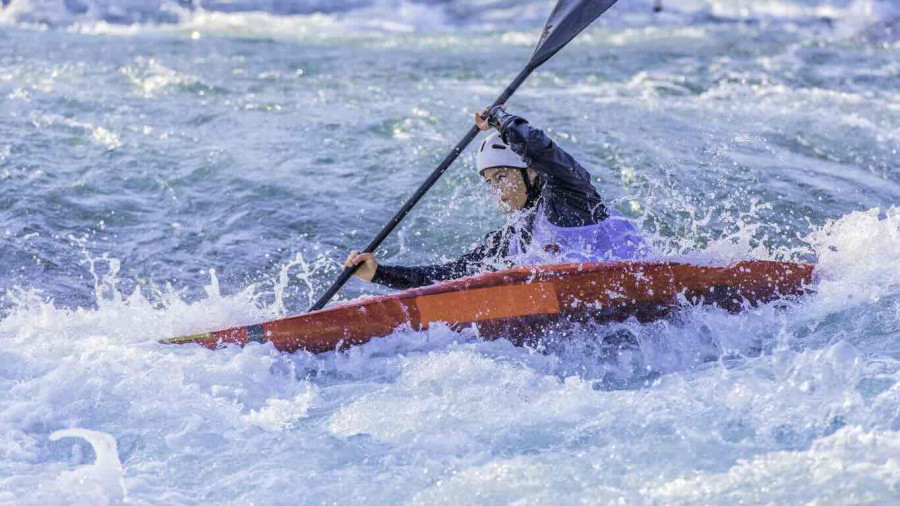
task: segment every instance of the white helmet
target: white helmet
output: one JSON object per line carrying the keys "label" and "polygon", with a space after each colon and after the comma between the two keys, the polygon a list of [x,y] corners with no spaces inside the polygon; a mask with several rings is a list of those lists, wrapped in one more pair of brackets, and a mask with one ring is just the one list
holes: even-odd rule
{"label": "white helmet", "polygon": [[511,149],[502,139],[499,133],[495,131],[485,139],[477,153],[476,158],[476,164],[479,174],[482,174],[484,170],[492,168],[508,167],[520,169],[527,169],[528,165],[515,153]]}

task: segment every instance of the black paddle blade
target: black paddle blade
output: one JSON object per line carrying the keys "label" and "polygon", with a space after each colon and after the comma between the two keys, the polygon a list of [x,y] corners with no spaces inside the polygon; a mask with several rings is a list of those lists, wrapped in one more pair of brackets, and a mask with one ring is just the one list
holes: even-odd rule
{"label": "black paddle blade", "polygon": [[534,68],[538,67],[560,50],[589,25],[611,7],[618,0],[559,0],[546,24],[540,40],[530,61],[530,65]]}

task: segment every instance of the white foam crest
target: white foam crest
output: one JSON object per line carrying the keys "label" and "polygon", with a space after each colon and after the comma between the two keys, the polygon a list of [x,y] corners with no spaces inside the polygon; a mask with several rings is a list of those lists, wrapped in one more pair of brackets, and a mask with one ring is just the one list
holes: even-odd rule
{"label": "white foam crest", "polygon": [[52,300],[45,299],[39,290],[16,288],[6,292],[6,317],[0,321],[0,341],[9,346],[39,346],[39,355],[48,354],[48,358],[112,348],[127,353],[134,353],[134,346],[156,343],[159,339],[213,329],[256,323],[274,317],[272,310],[257,303],[259,296],[257,285],[249,285],[237,294],[226,296],[221,295],[214,269],[210,271],[210,283],[205,288],[207,298],[191,303],[185,302],[180,293],[169,283],[164,288],[148,282],[145,294],[139,287],[129,294],[120,289],[120,261],[107,254],[97,256],[88,251],[86,239],[70,238],[80,249],[89,273],[93,279],[96,309],[86,308],[57,308]]}
{"label": "white foam crest", "polygon": [[[273,318],[272,310],[257,304],[256,285],[234,295],[222,295],[213,271],[205,299],[189,304],[170,286],[153,289],[153,295],[118,293],[114,273],[100,274],[108,256],[93,257],[86,253],[95,274],[98,308],[60,309],[33,290],[15,289],[6,294],[6,315],[0,322],[0,347],[2,360],[0,382],[6,392],[0,402],[0,432],[6,457],[18,466],[12,476],[0,477],[0,490],[14,490],[20,498],[30,482],[42,482],[42,493],[29,498],[28,504],[58,503],[72,496],[72,503],[114,504],[124,497],[120,470],[116,473],[115,437],[152,433],[153,445],[165,445],[163,460],[180,455],[216,455],[222,447],[222,429],[279,431],[291,429],[316,399],[315,390],[294,375],[292,357],[276,354],[270,345],[211,351],[199,346],[169,346],[157,343],[158,339],[195,332],[253,323]],[[84,437],[95,447],[96,464],[61,474],[61,465],[47,460],[43,430],[74,422],[108,432],[63,431],[55,437]],[[145,489],[149,474],[126,482],[129,491]],[[32,466],[38,474],[19,474],[24,465]]]}
{"label": "white foam crest", "polygon": [[400,32],[431,31],[448,29],[449,27],[442,10],[431,5],[413,2],[406,0],[380,0],[371,7],[352,12],[344,21],[346,27],[352,30],[378,30],[386,32]]}
{"label": "white foam crest", "polygon": [[[446,433],[502,433],[509,422],[509,413],[515,413],[520,424],[558,425],[562,428],[579,417],[602,408],[593,405],[598,387],[604,385],[608,376],[602,379],[572,375],[575,354],[585,364],[602,359],[595,354],[586,354],[584,345],[591,337],[578,335],[574,354],[530,354],[526,351],[511,355],[506,342],[463,344],[413,357],[401,363],[402,371],[395,383],[340,408],[328,421],[329,431],[345,437],[364,433],[386,442],[402,442],[416,433],[420,439],[435,433],[437,445],[448,449],[474,446],[476,442],[465,439],[445,440]],[[695,355],[704,339],[718,340],[713,347],[733,357],[759,344],[758,339],[772,339],[773,326],[787,326],[787,321],[768,308],[747,316],[728,315],[718,311],[706,311],[687,316],[680,323],[681,329],[671,324],[656,336],[636,325],[632,328],[641,339],[642,367],[672,374],[708,361],[711,357]],[[737,373],[716,389],[728,399],[725,391],[754,392],[753,382],[768,389],[772,382],[790,385],[796,389],[796,400],[786,396],[778,401],[789,405],[797,401],[808,402],[810,395],[825,399],[859,381],[859,368],[853,366],[860,356],[851,345],[839,344],[831,348],[797,355],[787,351],[757,359],[759,367],[769,370],[765,380]],[[662,384],[676,398],[701,396],[704,403],[715,404],[712,394],[689,394],[682,389],[683,378],[676,377]],[[732,401],[747,404],[748,412],[764,409],[756,403],[768,402],[752,395],[739,399],[732,396]],[[753,418],[761,427],[774,423],[761,413]],[[609,393],[613,397],[632,397],[627,393]],[[637,386],[651,384],[639,376]],[[764,411],[769,412],[779,408],[769,405]],[[456,411],[454,406],[466,406],[464,411]],[[479,430],[468,430],[476,423]],[[790,415],[781,415],[781,423]]]}
{"label": "white foam crest", "polygon": [[141,23],[168,23],[177,22],[180,16],[188,10],[177,0],[81,0],[76,2],[65,0],[11,0],[0,12],[0,23],[14,23],[56,26],[67,26],[78,23],[103,22],[110,22],[126,25]]}
{"label": "white foam crest", "polygon": [[282,399],[274,398],[266,399],[265,406],[257,410],[252,410],[249,414],[241,416],[243,420],[251,424],[270,431],[281,431],[294,429],[298,421],[306,417],[310,407],[317,397],[317,390],[312,387],[305,392],[298,394],[293,399]]}
{"label": "white foam crest", "polygon": [[325,11],[306,14],[281,15],[263,6],[235,12],[224,12],[208,9],[187,10],[176,6],[168,10],[177,23],[130,23],[110,22],[102,16],[96,16],[86,19],[75,17],[57,16],[44,21],[49,24],[67,26],[69,30],[85,33],[127,36],[142,32],[185,33],[196,39],[204,35],[244,37],[275,37],[287,39],[318,40],[353,37],[355,32],[361,35],[368,33],[407,33],[421,31],[443,30],[447,28],[442,11],[434,6],[402,0],[383,0],[370,6],[347,11],[331,12]]}
{"label": "white foam crest", "polygon": [[54,26],[66,25],[72,21],[73,16],[64,3],[57,0],[21,0],[12,2],[0,9],[0,22],[7,24],[28,23],[42,23]]}
{"label": "white foam crest", "polygon": [[807,235],[805,240],[818,256],[817,273],[822,278],[817,289],[824,308],[831,309],[845,308],[856,304],[877,302],[882,297],[900,292],[900,216],[900,208],[892,207],[886,210],[876,209],[855,212],[836,220],[830,220],[823,226]]}
{"label": "white foam crest", "polygon": [[[189,33],[193,39],[204,35],[246,37],[275,36],[291,39],[307,39],[318,40],[340,35],[344,25],[337,17],[327,14],[314,14],[299,16],[280,16],[262,12],[227,13],[210,11],[197,11],[183,17],[179,24],[171,26],[161,25],[144,29],[156,31],[169,31],[177,33]],[[116,25],[104,24],[98,31],[103,33],[122,34],[122,29]]]}
{"label": "white foam crest", "polygon": [[[328,430],[344,439],[364,435],[395,447],[428,448],[429,455],[463,455],[450,479],[438,481],[415,495],[414,504],[450,504],[473,498],[495,502],[536,501],[545,490],[553,490],[556,499],[573,503],[605,493],[640,499],[643,494],[665,496],[668,483],[691,479],[692,452],[713,445],[726,452],[754,448],[759,460],[786,454],[779,447],[813,445],[810,454],[829,446],[845,421],[856,435],[874,430],[864,398],[852,389],[861,380],[863,356],[851,345],[840,343],[823,349],[797,353],[784,349],[753,359],[732,359],[661,378],[650,388],[612,392],[595,389],[595,383],[575,376],[561,378],[546,374],[553,366],[553,356],[509,354],[501,348],[491,349],[486,345],[470,344],[407,358],[396,381],[343,404],[328,420]],[[880,462],[883,470],[892,470],[887,451],[871,458],[859,459],[851,451],[847,462]],[[879,473],[871,483],[889,491],[894,475]],[[540,451],[503,458],[506,448],[542,448]],[[676,475],[659,483],[660,462]],[[616,475],[627,466],[634,480],[623,484]],[[877,396],[888,404],[897,395],[888,390]],[[639,470],[624,464],[640,461]],[[728,497],[724,493],[708,495],[713,498]],[[772,497],[785,497],[783,488]],[[895,367],[891,382],[899,378]],[[753,487],[740,489],[748,494]],[[811,491],[803,497],[816,497]]]}
{"label": "white foam crest", "polygon": [[119,73],[125,75],[129,80],[140,92],[144,97],[151,98],[163,93],[173,87],[191,85],[201,82],[198,77],[182,74],[163,65],[158,61],[152,58],[147,59],[142,57],[135,60],[134,64],[126,65],[119,69]]}
{"label": "white foam crest", "polygon": [[[60,0],[12,0],[0,13],[0,22],[65,26],[88,32],[132,34],[138,26],[143,30],[156,30],[162,25],[179,26],[178,30],[207,31],[220,34],[310,34],[314,32],[377,31],[388,33],[472,28],[489,29],[540,25],[553,4],[545,0],[509,1],[458,0],[440,3],[410,0],[387,0],[328,2],[312,0],[285,7],[284,3],[259,0],[235,2],[164,0],[82,0],[75,2]],[[615,19],[626,24],[651,25],[662,23],[683,24],[703,15],[720,19],[800,22],[830,19],[838,21],[839,31],[852,35],[878,23],[889,23],[900,17],[900,8],[890,0],[690,0],[679,2],[663,1],[664,12],[659,14],[652,12],[653,0],[642,0],[618,5],[605,16],[605,23]],[[255,22],[266,20],[262,26]]]}
{"label": "white foam crest", "polygon": [[116,439],[111,434],[79,428],[54,431],[49,437],[50,441],[58,441],[65,438],[81,438],[88,442],[93,449],[96,457],[93,465],[83,466],[71,471],[65,471],[55,479],[51,485],[40,487],[35,502],[54,502],[63,501],[70,504],[82,502],[101,505],[121,504],[127,501],[127,494],[122,466],[118,455]]}
{"label": "white foam crest", "polygon": [[115,150],[125,145],[116,132],[106,127],[53,114],[43,114],[33,113],[31,118],[32,124],[40,128],[44,128],[61,125],[67,128],[83,131],[89,134],[89,139],[94,143],[105,148],[109,151]]}
{"label": "white foam crest", "polygon": [[[545,412],[547,406],[535,401],[542,398],[548,401],[559,400],[558,396],[545,397],[547,389],[559,394],[557,378],[540,376],[533,371],[510,363],[502,363],[461,350],[433,353],[409,362],[397,382],[388,388],[342,407],[330,418],[328,424],[330,432],[343,437],[364,433],[383,441],[400,442],[414,434],[425,437],[430,433],[441,434],[433,443],[450,451],[472,445],[464,436],[469,425],[477,420],[482,429],[492,430],[509,422],[507,413],[514,412],[524,417],[526,411],[537,410]],[[453,440],[447,439],[447,433],[458,433],[460,438]],[[465,411],[455,411],[453,406],[466,406]],[[585,387],[577,380],[572,380],[580,385],[576,389]]]}
{"label": "white foam crest", "polygon": [[886,503],[896,499],[896,484],[900,482],[900,467],[896,458],[900,453],[900,432],[867,431],[858,426],[844,427],[832,435],[814,442],[809,450],[774,452],[740,460],[725,473],[703,472],[689,478],[679,478],[666,483],[645,487],[641,492],[648,499],[669,504],[690,504],[779,503],[791,498],[815,497],[823,503],[859,502]]}

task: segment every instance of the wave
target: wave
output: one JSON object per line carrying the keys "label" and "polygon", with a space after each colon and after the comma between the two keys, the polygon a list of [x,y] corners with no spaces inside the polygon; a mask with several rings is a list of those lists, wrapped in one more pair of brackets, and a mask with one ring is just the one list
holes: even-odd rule
{"label": "wave", "polygon": [[[280,267],[280,274],[269,281],[249,285],[237,293],[223,295],[214,269],[209,269],[210,283],[204,287],[207,297],[200,300],[186,300],[172,285],[137,288],[130,293],[122,287],[134,285],[120,276],[120,260],[107,256],[95,257],[80,243],[94,286],[94,307],[71,308],[57,305],[38,290],[27,287],[16,288],[4,294],[0,323],[0,341],[16,350],[20,346],[43,346],[33,339],[36,330],[70,325],[104,329],[116,337],[97,341],[93,330],[74,338],[69,331],[52,332],[46,338],[63,347],[78,343],[88,346],[156,346],[160,338],[213,329],[246,325],[286,316],[285,293],[290,283],[301,283],[310,303],[318,290],[313,278],[332,279],[328,264],[316,260],[308,262],[300,255]],[[796,320],[819,322],[840,313],[883,303],[887,312],[900,296],[900,272],[895,268],[900,261],[900,207],[853,212],[814,228],[801,239],[805,247],[794,251],[787,259],[815,258],[817,283],[815,294],[792,311],[792,325],[803,327]],[[758,319],[761,335],[775,323],[785,323],[778,309],[782,304],[772,304],[740,318],[722,311],[699,307],[685,312],[680,324],[643,325],[636,322],[603,326],[606,331],[628,330],[656,342],[697,341],[699,329],[719,325],[725,328],[737,322],[744,327],[721,333],[738,339],[754,333],[747,321]],[[683,257],[683,261],[694,261],[714,258],[728,263],[747,258],[769,260],[784,259],[785,250],[751,246],[749,238],[755,226],[746,224],[739,232]],[[465,336],[443,329],[422,333],[400,329],[389,339],[377,339],[349,353],[383,353],[385,348],[420,346],[423,335],[430,335],[427,346],[439,348],[462,337],[477,341],[477,337],[464,332]],[[673,367],[656,364],[655,370],[680,369],[692,364],[695,357],[681,357],[685,361]],[[584,349],[565,349],[553,349],[554,353],[571,357],[583,355]],[[716,345],[717,350],[740,348],[753,342],[740,344]],[[657,358],[666,362],[675,351],[670,349]],[[586,334],[595,333],[599,328],[589,325],[584,328]],[[135,322],[145,322],[138,331]]]}
{"label": "wave", "polygon": [[[250,23],[266,24],[267,19],[278,18],[302,24],[313,22],[317,29],[332,30],[421,31],[534,26],[543,20],[555,2],[551,0],[1,0],[0,23],[38,25],[54,27],[139,26],[178,25],[225,27]],[[709,21],[753,21],[801,23],[811,22],[838,25],[855,33],[874,27],[882,27],[889,33],[900,23],[900,6],[893,0],[700,0],[638,0],[619,3],[604,17],[606,21],[640,24],[666,22],[685,23]],[[664,10],[657,14],[652,7],[660,1]]]}

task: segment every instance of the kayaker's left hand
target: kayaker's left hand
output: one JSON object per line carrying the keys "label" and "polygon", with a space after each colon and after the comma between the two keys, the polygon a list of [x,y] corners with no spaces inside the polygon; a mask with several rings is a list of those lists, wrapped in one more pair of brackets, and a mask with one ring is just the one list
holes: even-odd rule
{"label": "kayaker's left hand", "polygon": [[345,269],[357,265],[361,265],[354,274],[354,276],[364,281],[371,282],[374,276],[378,266],[377,261],[372,253],[361,253],[353,249],[350,253],[344,265]]}

